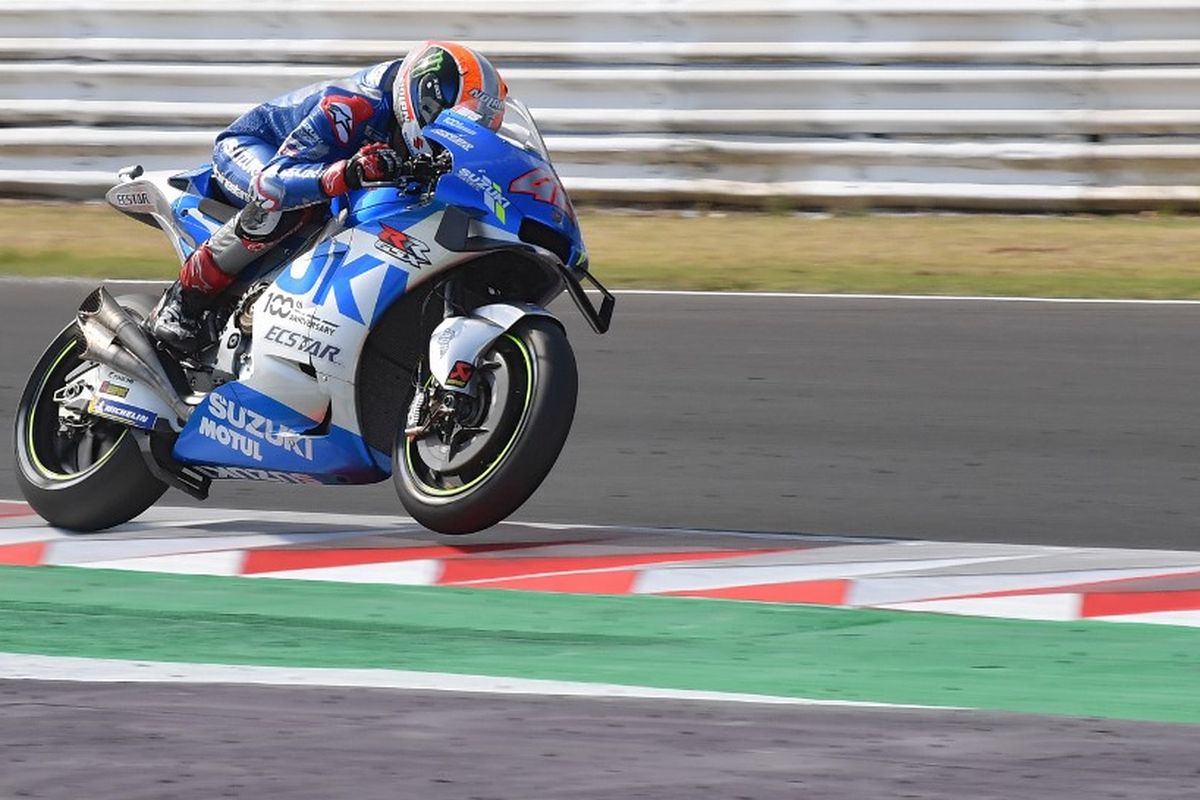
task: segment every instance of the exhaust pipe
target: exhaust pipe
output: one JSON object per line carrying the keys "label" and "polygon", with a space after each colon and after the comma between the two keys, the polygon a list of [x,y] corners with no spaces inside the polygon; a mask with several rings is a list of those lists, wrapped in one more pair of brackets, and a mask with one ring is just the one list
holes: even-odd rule
{"label": "exhaust pipe", "polygon": [[148,384],[161,398],[169,404],[180,420],[187,421],[193,410],[178,394],[158,359],[153,345],[141,329],[136,320],[128,314],[104,288],[100,286],[84,300],[77,315],[79,325],[84,337],[83,358],[101,363]]}

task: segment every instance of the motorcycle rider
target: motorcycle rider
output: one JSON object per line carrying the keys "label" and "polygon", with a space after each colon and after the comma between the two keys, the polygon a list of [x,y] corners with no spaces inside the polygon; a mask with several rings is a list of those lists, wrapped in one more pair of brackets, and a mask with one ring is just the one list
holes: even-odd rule
{"label": "motorcycle rider", "polygon": [[311,85],[262,104],[244,114],[216,137],[212,172],[221,189],[241,210],[186,259],[176,282],[167,290],[146,323],[153,336],[182,352],[194,352],[212,342],[202,317],[242,270],[308,222],[328,214],[329,199],[371,181],[389,181],[414,174],[431,151],[421,131],[445,109],[454,107],[495,131],[501,125],[507,86],[489,60],[472,49],[454,42],[428,41],[411,50],[405,58],[377,64],[342,80]]}

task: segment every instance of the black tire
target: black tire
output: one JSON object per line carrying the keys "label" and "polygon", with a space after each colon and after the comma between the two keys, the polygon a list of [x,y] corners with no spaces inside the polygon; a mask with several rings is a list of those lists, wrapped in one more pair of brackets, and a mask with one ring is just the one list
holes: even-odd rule
{"label": "black tire", "polygon": [[[136,441],[126,427],[114,422],[96,421],[86,439],[80,435],[75,442],[58,436],[58,414],[53,395],[83,363],[78,356],[80,335],[74,323],[60,333],[39,360],[29,378],[15,414],[14,449],[17,482],[28,504],[51,525],[79,532],[93,532],[127,522],[145,511],[169,488],[149,472]],[[123,304],[142,314],[146,313],[144,298],[119,298]]]}
{"label": "black tire", "polygon": [[404,508],[421,524],[443,534],[471,534],[504,520],[529,498],[551,470],[569,434],[576,405],[578,381],[575,357],[564,331],[554,320],[544,317],[526,317],[498,339],[480,360],[499,364],[494,370],[479,370],[477,374],[487,374],[491,387],[504,386],[504,396],[490,398],[496,419],[485,439],[466,445],[479,450],[479,456],[464,473],[452,474],[434,471],[423,454],[430,451],[420,443],[436,436],[409,443],[400,429],[393,450],[393,481]]}

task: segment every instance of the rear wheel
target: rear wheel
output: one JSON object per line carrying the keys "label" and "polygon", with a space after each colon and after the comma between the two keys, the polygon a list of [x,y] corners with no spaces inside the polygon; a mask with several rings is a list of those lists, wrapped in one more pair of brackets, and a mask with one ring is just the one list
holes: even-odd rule
{"label": "rear wheel", "polygon": [[30,506],[51,525],[81,532],[96,531],[129,521],[146,510],[165,492],[167,486],[149,473],[136,442],[126,426],[91,416],[70,402],[76,379],[95,365],[80,360],[79,329],[71,324],[54,340],[33,369],[16,411],[14,445],[17,483]]}
{"label": "rear wheel", "polygon": [[451,534],[472,533],[504,520],[530,497],[551,469],[568,435],[573,420],[578,386],[574,354],[560,325],[545,317],[526,317],[495,342],[477,364],[475,396],[468,396],[440,390],[417,394],[426,402],[419,419],[429,427],[425,433],[410,440],[401,429],[393,452],[393,476],[397,492],[406,510],[419,522],[434,531]]}

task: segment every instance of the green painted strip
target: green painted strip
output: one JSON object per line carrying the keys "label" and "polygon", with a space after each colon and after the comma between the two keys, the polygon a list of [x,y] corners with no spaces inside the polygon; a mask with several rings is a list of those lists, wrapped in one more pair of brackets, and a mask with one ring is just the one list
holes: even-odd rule
{"label": "green painted strip", "polygon": [[282,581],[56,568],[0,567],[0,652],[210,663],[419,670],[831,699],[975,707],[1017,711],[1200,723],[1200,630],[1164,626],[990,620],[871,610],[856,610],[659,597],[593,597],[481,590]]}

